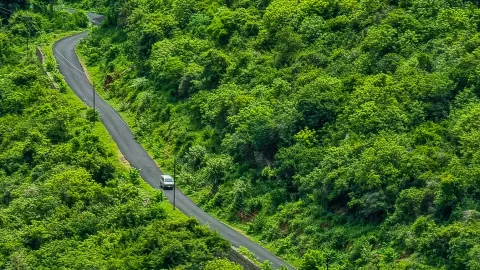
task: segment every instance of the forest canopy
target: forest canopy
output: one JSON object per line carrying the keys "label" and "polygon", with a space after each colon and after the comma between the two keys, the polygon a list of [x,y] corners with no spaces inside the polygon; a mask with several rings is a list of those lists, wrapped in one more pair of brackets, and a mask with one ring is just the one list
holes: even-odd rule
{"label": "forest canopy", "polygon": [[[231,0],[217,1],[177,0],[167,1],[126,0],[122,1],[100,1],[108,16],[104,25],[94,31],[79,49],[86,61],[101,79],[106,97],[132,116],[135,132],[164,167],[170,166],[173,156],[182,157],[180,185],[206,209],[228,221],[236,224],[303,269],[322,269],[329,266],[337,269],[479,269],[480,253],[480,161],[479,142],[480,87],[479,10],[477,1],[459,0],[299,0]],[[90,0],[79,4],[89,6]]]}
{"label": "forest canopy", "polygon": [[[217,257],[224,255],[230,247],[229,243],[218,234],[201,225],[194,219],[172,210],[171,205],[164,201],[162,192],[142,185],[138,170],[127,168],[119,162],[118,150],[100,122],[91,122],[92,109],[88,109],[65,85],[49,50],[55,34],[84,28],[89,23],[84,12],[73,13],[57,10],[53,16],[31,9],[6,14],[8,19],[0,29],[0,269],[220,269],[232,269],[239,266]],[[47,61],[44,67],[34,58],[33,47],[30,43],[30,55],[26,50],[25,42],[28,34],[35,45],[43,45],[43,49],[47,54]],[[51,72],[55,81],[60,85],[59,89],[54,88],[42,68]]]}

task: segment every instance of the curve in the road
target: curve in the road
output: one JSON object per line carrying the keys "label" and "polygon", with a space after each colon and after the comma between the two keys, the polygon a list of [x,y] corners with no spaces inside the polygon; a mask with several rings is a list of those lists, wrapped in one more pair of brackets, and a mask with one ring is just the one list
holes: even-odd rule
{"label": "curve in the road", "polygon": [[[75,52],[75,48],[79,41],[87,35],[87,31],[63,39],[55,43],[53,49],[58,66],[67,83],[77,96],[89,106],[93,107],[93,99],[95,94],[96,108],[101,116],[101,120],[104,125],[122,153],[132,166],[140,170],[140,174],[145,181],[154,188],[159,189],[159,179],[162,173],[156,164],[145,150],[135,139],[134,135],[121,116],[94,91],[92,86],[86,78],[86,76]],[[242,246],[248,249],[255,254],[260,261],[269,260],[276,269],[283,265],[290,269],[295,269],[267,250],[233,229],[209,215],[195,204],[180,190],[176,188],[176,206],[187,215],[195,217],[203,224],[207,224],[211,229],[216,231],[229,241],[233,246],[238,247]],[[164,193],[169,200],[173,201],[173,191],[165,191]]]}

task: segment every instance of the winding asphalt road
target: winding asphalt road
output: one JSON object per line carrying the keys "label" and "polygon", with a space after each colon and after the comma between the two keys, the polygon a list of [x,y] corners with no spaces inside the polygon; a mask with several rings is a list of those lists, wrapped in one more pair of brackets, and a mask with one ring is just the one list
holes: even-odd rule
{"label": "winding asphalt road", "polygon": [[[159,189],[159,182],[158,180],[163,173],[145,150],[136,140],[132,132],[126,123],[117,112],[96,93],[87,79],[84,71],[75,52],[75,48],[79,41],[86,36],[88,32],[84,32],[63,39],[55,43],[53,49],[58,65],[60,71],[63,75],[67,83],[80,99],[89,106],[93,106],[94,95],[95,95],[96,107],[101,116],[101,120],[122,153],[132,166],[140,170],[140,173],[143,179],[154,188]],[[207,224],[213,230],[217,231],[235,247],[245,247],[255,254],[260,261],[269,260],[275,268],[279,268],[282,264],[290,269],[295,269],[267,250],[211,216],[205,212],[195,204],[180,190],[176,188],[176,205],[185,215],[196,217],[201,224]],[[102,16],[91,13],[87,13],[93,23],[97,24],[102,21]],[[173,202],[173,191],[165,191],[164,193],[169,200]]]}

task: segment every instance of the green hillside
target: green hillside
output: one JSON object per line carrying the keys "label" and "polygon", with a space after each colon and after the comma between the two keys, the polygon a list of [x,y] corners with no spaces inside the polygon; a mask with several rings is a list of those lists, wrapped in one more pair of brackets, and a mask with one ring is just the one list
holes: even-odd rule
{"label": "green hillside", "polygon": [[[228,242],[195,220],[173,210],[170,204],[164,202],[162,193],[143,184],[137,171],[125,167],[118,158],[118,150],[100,122],[92,123],[96,116],[66,86],[56,68],[51,52],[51,44],[55,38],[66,35],[64,31],[82,29],[88,22],[86,14],[56,11],[53,19],[41,12],[19,11],[14,13],[0,12],[3,23],[0,27],[0,269],[238,269],[236,265],[215,257],[225,253],[229,247]],[[41,44],[49,58],[46,66],[60,85],[60,90],[55,90],[35,58],[32,43]],[[26,40],[30,33],[30,57],[26,54]],[[12,9],[16,7],[0,5]]]}
{"label": "green hillside", "polygon": [[[107,98],[129,118],[139,138],[157,159],[162,168],[171,169],[174,155],[181,161],[180,186],[205,209],[242,229],[278,254],[304,269],[480,269],[480,48],[480,11],[478,1],[450,0],[239,0],[211,1],[179,0],[124,0],[95,2],[96,7],[106,12],[108,18],[102,27],[95,29],[79,50]],[[85,1],[78,6],[89,7],[95,1]]]}

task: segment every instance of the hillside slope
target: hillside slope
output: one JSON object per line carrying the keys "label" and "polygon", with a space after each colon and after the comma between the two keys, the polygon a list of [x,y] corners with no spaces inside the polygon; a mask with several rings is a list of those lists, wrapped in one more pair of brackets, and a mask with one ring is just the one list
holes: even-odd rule
{"label": "hillside slope", "polygon": [[[48,58],[46,66],[60,86],[58,90],[53,88],[51,83],[34,57],[32,45],[28,56],[25,47],[26,37],[30,36],[30,42],[49,48],[55,37],[63,35],[66,30],[81,29],[87,21],[85,14],[71,14],[60,12],[51,20],[44,14],[27,11],[20,11],[8,15],[8,24],[0,26],[0,269],[239,269],[239,266],[217,257],[230,249],[228,242],[195,220],[173,210],[170,204],[163,200],[163,194],[142,184],[138,171],[126,167],[120,163],[117,149],[104,128],[99,122],[94,112],[83,105],[66,86],[56,68],[52,55],[47,53]],[[80,18],[81,25],[53,24],[54,29],[46,27],[56,20]]]}
{"label": "hillside slope", "polygon": [[108,12],[107,21],[82,44],[80,50],[99,84],[103,85],[104,96],[128,115],[139,139],[157,159],[162,168],[170,168],[175,155],[181,160],[180,186],[207,210],[242,228],[276,252],[305,269],[320,267],[378,269],[479,269],[480,244],[480,174],[479,129],[480,125],[479,77],[480,61],[479,9],[475,1],[450,0],[430,1],[343,0],[205,1],[184,0],[164,1],[126,0],[104,5]]}
{"label": "hillside slope", "polygon": [[[60,71],[64,77],[66,82],[80,99],[90,106],[96,109],[103,124],[125,158],[131,166],[139,170],[141,176],[146,183],[156,190],[160,188],[159,180],[164,173],[160,169],[142,146],[138,142],[129,127],[118,113],[112,107],[96,94],[94,99],[91,83],[87,80],[81,64],[78,59],[75,49],[79,41],[84,38],[87,32],[84,32],[79,34],[70,36],[55,43],[53,48],[55,57]],[[175,190],[164,190],[163,193],[172,204],[186,215],[196,218],[202,224],[207,224],[210,230],[217,232],[227,240],[235,247],[244,247],[253,252],[260,262],[268,261],[274,268],[288,267],[288,264],[270,252],[233,229],[213,217],[204,211],[199,207],[179,189],[175,187]]]}

